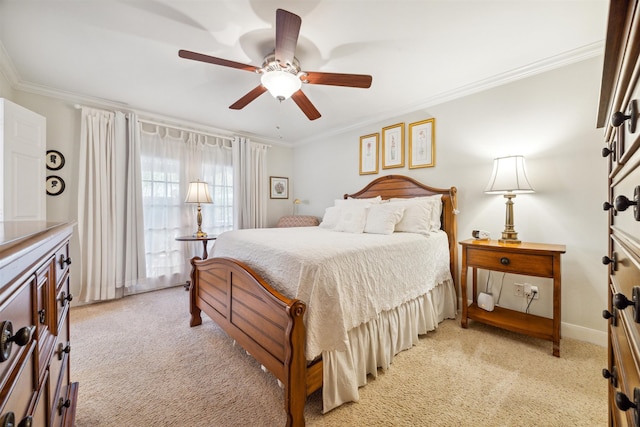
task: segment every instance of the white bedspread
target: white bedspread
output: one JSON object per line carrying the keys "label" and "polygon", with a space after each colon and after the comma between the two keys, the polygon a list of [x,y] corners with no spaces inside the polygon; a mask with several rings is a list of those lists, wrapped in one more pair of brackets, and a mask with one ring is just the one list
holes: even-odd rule
{"label": "white bedspread", "polygon": [[449,251],[445,232],[436,232],[426,235],[407,233],[396,233],[389,235],[343,233],[316,227],[257,229],[232,231],[221,234],[213,247],[212,256],[235,258],[248,264],[277,290],[288,297],[300,299],[308,305],[305,320],[307,331],[306,358],[311,361],[324,352],[348,350],[350,330],[377,317],[380,313],[393,309],[430,291],[437,285],[452,280],[449,269]]}

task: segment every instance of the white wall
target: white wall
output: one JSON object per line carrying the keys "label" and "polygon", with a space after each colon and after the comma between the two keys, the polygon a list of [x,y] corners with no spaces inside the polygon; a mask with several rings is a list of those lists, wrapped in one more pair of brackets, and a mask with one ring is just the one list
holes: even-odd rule
{"label": "white wall", "polygon": [[[469,238],[472,230],[478,228],[490,231],[496,239],[504,228],[505,208],[503,197],[482,193],[492,171],[492,158],[512,154],[521,154],[526,157],[530,181],[536,190],[535,194],[518,196],[515,200],[515,227],[523,241],[565,244],[568,252],[562,257],[562,336],[574,337],[602,344],[606,343],[606,323],[599,315],[606,306],[606,268],[599,262],[607,250],[607,219],[601,207],[606,197],[606,162],[600,155],[603,139],[601,130],[595,128],[602,58],[595,58],[554,70],[459,99],[329,138],[325,141],[297,147],[294,151],[295,196],[307,200],[299,212],[320,216],[335,198],[358,190],[375,177],[388,174],[404,174],[436,187],[457,186],[459,195],[458,240]],[[358,147],[360,136],[380,131],[382,127],[402,122],[407,124],[432,117],[436,118],[436,167],[410,170],[406,167],[383,170],[377,175],[358,176]],[[531,313],[548,316],[552,313],[549,280],[506,276],[500,304],[512,308],[524,308],[524,299],[512,296],[514,280],[541,285],[541,298],[531,305]],[[501,274],[493,274],[494,293],[499,289]]]}
{"label": "white wall", "polygon": [[11,100],[13,100],[13,90],[10,83],[8,79],[4,74],[1,68],[0,69],[0,98],[5,98]]}

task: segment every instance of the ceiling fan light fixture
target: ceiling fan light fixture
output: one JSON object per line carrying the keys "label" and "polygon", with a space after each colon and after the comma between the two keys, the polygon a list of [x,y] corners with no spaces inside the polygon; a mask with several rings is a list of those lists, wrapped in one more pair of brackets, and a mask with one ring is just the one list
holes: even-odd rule
{"label": "ceiling fan light fixture", "polygon": [[286,100],[301,88],[302,82],[298,76],[287,71],[277,70],[264,72],[261,77],[261,82],[264,87],[266,87],[270,94],[280,101]]}

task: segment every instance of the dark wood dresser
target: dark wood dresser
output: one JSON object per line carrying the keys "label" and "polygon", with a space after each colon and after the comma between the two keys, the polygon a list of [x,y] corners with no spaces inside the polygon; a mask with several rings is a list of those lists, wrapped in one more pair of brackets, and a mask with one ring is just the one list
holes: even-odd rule
{"label": "dark wood dresser", "polygon": [[609,383],[609,403],[610,425],[640,426],[640,205],[640,121],[638,111],[640,104],[640,60],[640,0],[612,0],[610,3],[600,102],[598,114],[598,127],[603,127],[605,146],[602,153],[608,162],[608,196],[603,206],[609,221],[607,253],[602,260],[609,272],[608,287],[609,291],[608,306],[602,313],[608,324],[608,365],[603,371],[603,375]]}
{"label": "dark wood dresser", "polygon": [[74,224],[23,221],[0,223],[0,426],[74,426],[78,384],[70,381],[69,303],[72,297],[69,293],[69,267],[71,260],[69,253],[69,241]]}

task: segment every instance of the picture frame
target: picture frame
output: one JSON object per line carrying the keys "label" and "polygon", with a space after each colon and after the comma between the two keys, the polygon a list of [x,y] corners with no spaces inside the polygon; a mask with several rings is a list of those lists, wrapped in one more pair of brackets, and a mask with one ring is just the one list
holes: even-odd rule
{"label": "picture frame", "polygon": [[361,136],[359,146],[359,175],[378,174],[379,141],[379,133],[375,133],[369,135]]}
{"label": "picture frame", "polygon": [[382,128],[382,169],[399,168],[405,166],[404,149],[404,122]]}
{"label": "picture frame", "polygon": [[435,167],[435,118],[431,118],[425,120],[409,124],[409,148],[409,169]]}
{"label": "picture frame", "polygon": [[288,199],[289,197],[288,195],[289,191],[288,178],[286,177],[282,177],[270,176],[270,199]]}
{"label": "picture frame", "polygon": [[51,175],[46,177],[46,194],[48,195],[55,196],[59,195],[64,192],[66,186],[64,181],[60,176]]}
{"label": "picture frame", "polygon": [[65,164],[65,159],[63,155],[60,151],[54,150],[48,150],[46,153],[46,168],[49,170],[60,170]]}

